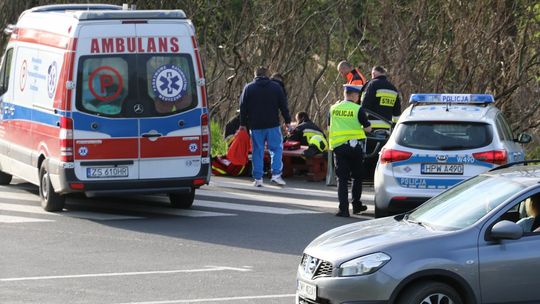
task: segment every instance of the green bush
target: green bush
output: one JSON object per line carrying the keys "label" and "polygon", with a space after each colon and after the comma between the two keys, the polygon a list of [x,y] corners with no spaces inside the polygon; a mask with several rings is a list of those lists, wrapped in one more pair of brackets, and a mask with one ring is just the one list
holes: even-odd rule
{"label": "green bush", "polygon": [[524,159],[531,160],[536,159],[540,159],[540,146],[538,146],[534,148],[529,150],[526,154],[526,158]]}
{"label": "green bush", "polygon": [[214,121],[216,120],[211,120],[210,126],[211,136],[211,146],[212,156],[226,155],[227,151],[227,145],[223,137],[222,131],[223,129],[219,123],[220,122]]}

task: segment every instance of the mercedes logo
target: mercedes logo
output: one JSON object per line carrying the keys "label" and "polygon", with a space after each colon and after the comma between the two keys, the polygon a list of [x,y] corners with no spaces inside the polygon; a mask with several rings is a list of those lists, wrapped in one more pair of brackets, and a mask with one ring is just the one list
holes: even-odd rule
{"label": "mercedes logo", "polygon": [[140,114],[143,113],[144,109],[143,105],[141,104],[137,104],[135,105],[134,106],[134,111],[136,114]]}

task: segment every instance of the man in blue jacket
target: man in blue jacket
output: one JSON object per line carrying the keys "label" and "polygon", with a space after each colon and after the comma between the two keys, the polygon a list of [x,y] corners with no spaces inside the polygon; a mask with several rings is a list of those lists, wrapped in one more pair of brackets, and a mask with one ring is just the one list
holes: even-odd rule
{"label": "man in blue jacket", "polygon": [[268,69],[264,67],[260,67],[255,70],[255,79],[244,87],[243,91],[240,97],[240,128],[246,128],[248,125],[251,131],[252,145],[252,162],[254,182],[254,186],[259,187],[263,187],[263,163],[265,142],[270,153],[272,174],[271,182],[281,186],[286,184],[281,176],[283,164],[282,161],[283,139],[280,127],[279,113],[280,111],[288,130],[291,120],[287,104],[287,99],[283,90],[280,85],[268,78]]}

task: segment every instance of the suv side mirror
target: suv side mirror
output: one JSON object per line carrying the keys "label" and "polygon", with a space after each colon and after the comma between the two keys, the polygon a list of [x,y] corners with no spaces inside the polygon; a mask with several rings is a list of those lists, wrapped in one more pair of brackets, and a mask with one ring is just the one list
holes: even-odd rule
{"label": "suv side mirror", "polygon": [[530,142],[531,142],[532,138],[531,135],[530,135],[526,133],[520,133],[518,136],[517,140],[514,140],[522,144],[526,144]]}
{"label": "suv side mirror", "polygon": [[489,236],[493,239],[497,240],[502,239],[513,239],[513,240],[521,238],[523,235],[523,230],[520,225],[510,221],[506,220],[502,220],[494,225],[489,232]]}

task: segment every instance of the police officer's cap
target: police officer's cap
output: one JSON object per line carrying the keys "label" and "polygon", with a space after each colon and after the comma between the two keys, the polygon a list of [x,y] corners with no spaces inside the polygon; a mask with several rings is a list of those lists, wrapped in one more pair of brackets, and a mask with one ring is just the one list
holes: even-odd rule
{"label": "police officer's cap", "polygon": [[344,83],[343,87],[346,92],[351,93],[359,93],[361,91],[362,87],[361,85],[345,84]]}

